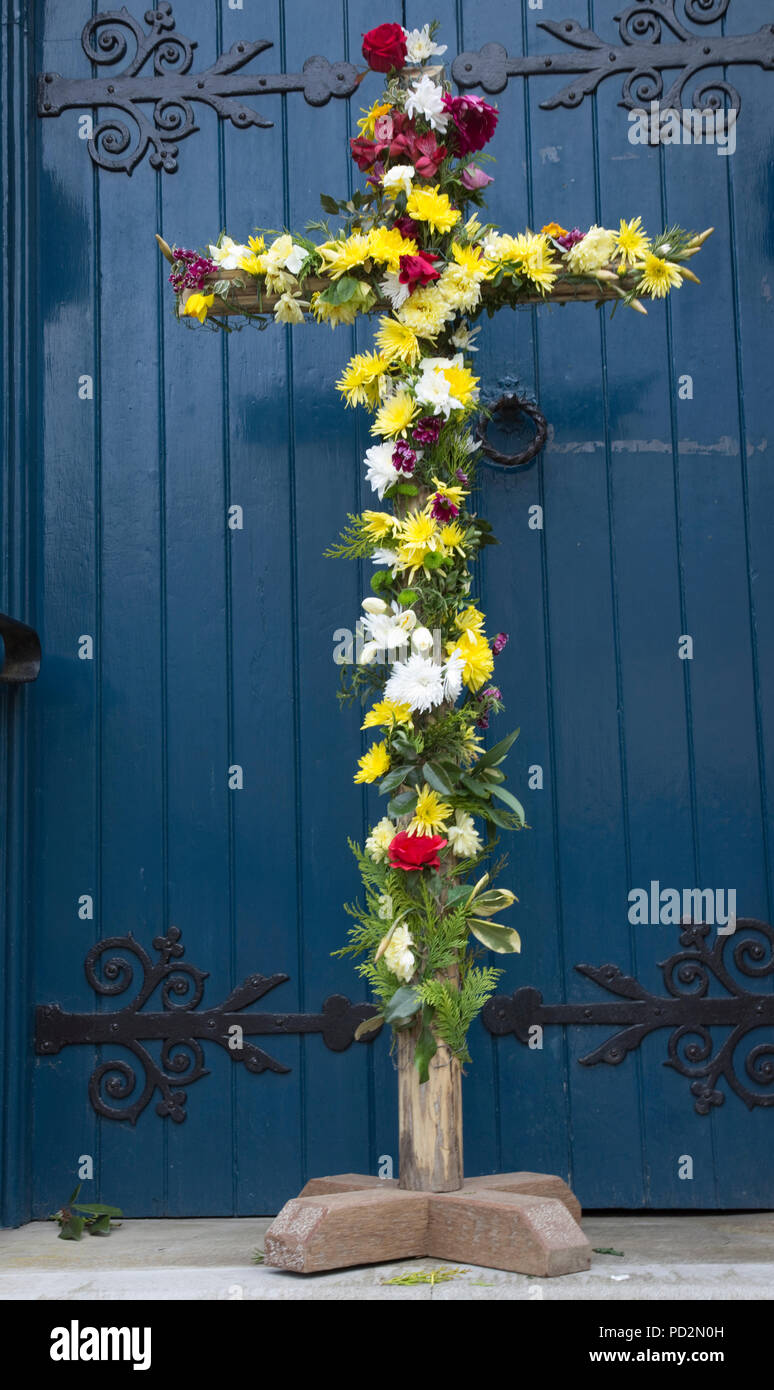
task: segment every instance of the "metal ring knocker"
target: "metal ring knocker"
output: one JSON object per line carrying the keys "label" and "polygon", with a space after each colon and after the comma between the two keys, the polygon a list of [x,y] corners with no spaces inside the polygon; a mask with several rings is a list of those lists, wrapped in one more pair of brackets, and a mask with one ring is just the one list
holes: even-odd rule
{"label": "metal ring knocker", "polygon": [[511,392],[499,398],[491,408],[491,414],[514,418],[518,416],[526,416],[532,421],[535,431],[534,437],[526,449],[517,454],[506,454],[495,449],[486,439],[487,421],[485,417],[480,418],[476,430],[476,436],[482,446],[482,453],[496,464],[510,468],[523,467],[529,464],[544,447],[548,437],[548,423],[536,404]]}

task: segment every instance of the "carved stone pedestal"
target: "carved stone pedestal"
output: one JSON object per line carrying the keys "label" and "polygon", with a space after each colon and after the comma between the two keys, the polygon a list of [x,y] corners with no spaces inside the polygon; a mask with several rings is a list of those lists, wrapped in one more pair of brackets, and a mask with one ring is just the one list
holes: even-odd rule
{"label": "carved stone pedestal", "polygon": [[347,1174],[310,1180],[299,1196],[286,1204],[265,1235],[265,1264],[299,1273],[314,1273],[338,1268],[418,1257],[430,1257],[544,1277],[585,1271],[590,1265],[590,1246],[579,1226],[580,1206],[567,1185],[557,1176],[524,1172],[466,1179],[456,1191],[437,1192],[402,1189],[397,1182],[365,1175]]}

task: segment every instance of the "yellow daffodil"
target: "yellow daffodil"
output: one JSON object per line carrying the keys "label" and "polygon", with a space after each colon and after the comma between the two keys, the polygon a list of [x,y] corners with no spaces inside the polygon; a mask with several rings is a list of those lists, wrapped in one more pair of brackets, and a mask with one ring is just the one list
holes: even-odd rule
{"label": "yellow daffodil", "polygon": [[412,719],[410,705],[389,699],[385,699],[375,703],[366,716],[361,728],[366,729],[373,727],[391,727],[397,724],[410,724]]}
{"label": "yellow daffodil", "polygon": [[491,675],[494,668],[494,659],[488,642],[483,632],[465,630],[457,641],[452,640],[447,645],[447,654],[451,655],[452,651],[458,650],[465,663],[462,672],[463,682],[473,692],[477,692]]}
{"label": "yellow daffodil", "polygon": [[417,221],[426,222],[435,232],[448,233],[462,217],[460,211],[453,208],[447,195],[440,192],[438,186],[428,188],[414,188],[407,201],[406,210],[408,216]]}
{"label": "yellow daffodil", "polygon": [[195,317],[202,324],[207,316],[209,308],[211,308],[214,302],[214,294],[205,295],[201,293],[195,292],[188,297],[181,311],[182,315]]}
{"label": "yellow daffodil", "polygon": [[637,287],[639,292],[646,293],[655,298],[666,297],[673,287],[680,287],[682,283],[682,274],[675,264],[664,259],[655,254],[649,252],[645,255],[642,267],[642,277]]}
{"label": "yellow daffodil", "polygon": [[650,245],[649,239],[641,225],[640,216],[629,222],[620,219],[620,227],[616,240],[616,245],[622,266],[633,266],[642,261]]}
{"label": "yellow daffodil", "polygon": [[390,767],[390,760],[385,741],[373,745],[358,760],[358,770],[353,779],[356,783],[372,783],[383,777]]}
{"label": "yellow daffodil", "polygon": [[381,397],[381,384],[390,364],[386,358],[374,352],[366,352],[354,356],[349,362],[336,386],[345,399],[347,406],[365,405],[371,407],[377,406]]}
{"label": "yellow daffodil", "polygon": [[382,116],[388,114],[392,109],[390,102],[380,102],[376,101],[368,110],[361,108],[362,116],[358,119],[357,124],[362,137],[368,139],[373,139],[375,131],[375,123]]}
{"label": "yellow daffodil", "polygon": [[392,273],[398,273],[400,266],[400,257],[406,255],[416,255],[418,249],[415,240],[404,238],[398,228],[389,228],[382,226],[373,228],[368,237],[369,253],[372,259]]}
{"label": "yellow daffodil", "polygon": [[416,402],[406,390],[400,389],[383,402],[377,413],[371,429],[372,434],[388,438],[405,437],[408,429],[418,413],[419,408]]}
{"label": "yellow daffodil", "polygon": [[345,239],[335,240],[322,243],[317,249],[323,264],[323,271],[331,280],[337,280],[351,269],[364,263],[370,255],[369,237],[361,233],[356,233]]}
{"label": "yellow daffodil", "polygon": [[376,335],[376,342],[384,359],[390,362],[398,361],[414,366],[419,360],[421,352],[417,336],[413,329],[408,325],[390,317],[381,317]]}
{"label": "yellow daffodil", "polygon": [[453,807],[449,804],[441,801],[435,790],[424,784],[419,794],[413,818],[408,827],[408,834],[421,836],[430,835],[444,831],[449,818],[453,812]]}

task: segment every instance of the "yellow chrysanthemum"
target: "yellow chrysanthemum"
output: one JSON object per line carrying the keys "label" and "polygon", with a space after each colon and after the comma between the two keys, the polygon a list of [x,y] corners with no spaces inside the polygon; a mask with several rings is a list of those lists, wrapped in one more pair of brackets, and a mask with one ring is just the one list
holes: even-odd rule
{"label": "yellow chrysanthemum", "polygon": [[406,435],[407,430],[417,415],[419,408],[415,400],[404,390],[398,390],[384,401],[378,411],[371,429],[371,433],[386,438],[395,438]]}
{"label": "yellow chrysanthemum", "polygon": [[363,115],[358,119],[357,124],[362,137],[368,139],[373,139],[375,131],[375,123],[382,116],[387,114],[392,108],[390,103],[376,101],[368,110],[361,108]]}
{"label": "yellow chrysanthemum", "polygon": [[447,195],[440,192],[438,186],[430,188],[415,188],[409,196],[406,208],[407,215],[417,221],[426,222],[435,232],[448,233],[461,218],[460,210],[453,208]]}
{"label": "yellow chrysanthemum", "polygon": [[480,248],[472,246],[464,246],[457,242],[453,242],[451,249],[453,259],[466,273],[472,279],[479,282],[488,278],[494,273],[494,267],[481,252]]}
{"label": "yellow chrysanthemum", "polygon": [[264,236],[261,234],[257,236],[248,236],[248,245],[251,251],[260,255],[265,251],[265,241]]}
{"label": "yellow chrysanthemum", "polygon": [[435,285],[428,285],[415,291],[397,313],[396,317],[403,323],[411,327],[418,336],[432,341],[441,332],[449,318],[453,318],[456,311],[449,303]]}
{"label": "yellow chrysanthemum", "polygon": [[452,521],[441,527],[440,534],[440,539],[445,550],[449,552],[455,551],[463,557],[465,553],[464,544],[465,531],[458,521]]}
{"label": "yellow chrysanthemum", "polygon": [[451,263],[446,265],[437,283],[437,289],[454,312],[471,313],[477,308],[481,300],[481,286],[478,280],[471,277],[462,265]]}
{"label": "yellow chrysanthemum", "polygon": [[449,804],[441,801],[435,790],[424,784],[419,794],[413,818],[408,827],[408,834],[423,836],[445,831],[447,822],[453,811],[453,807]]}
{"label": "yellow chrysanthemum", "polygon": [[438,525],[428,508],[409,513],[402,522],[396,536],[397,543],[398,563],[402,569],[409,569],[411,578],[416,571],[424,566],[429,555],[433,553],[445,554]]}
{"label": "yellow chrysanthemum", "polygon": [[366,510],[361,515],[360,521],[363,532],[370,540],[379,541],[392,534],[395,529],[400,525],[399,521],[390,513],[371,510]]}
{"label": "yellow chrysanthemum", "polygon": [[381,385],[390,365],[386,358],[374,352],[357,353],[349,362],[336,386],[345,399],[347,406],[365,405],[372,407],[377,406],[381,397]]}
{"label": "yellow chrysanthemum", "polygon": [[372,783],[380,779],[390,769],[390,760],[385,741],[380,742],[371,746],[358,760],[358,771],[354,776],[354,782],[359,783]]}
{"label": "yellow chrysanthemum", "polygon": [[538,288],[545,292],[551,289],[555,281],[559,266],[551,259],[551,248],[547,237],[541,234],[525,233],[513,238],[513,254],[518,270],[528,278]]}
{"label": "yellow chrysanthemum", "polygon": [[207,315],[208,310],[212,305],[214,301],[214,294],[205,295],[200,293],[195,292],[189,296],[181,310],[181,314],[185,316],[191,316],[197,318],[200,323],[203,323]]}
{"label": "yellow chrysanthemum", "polygon": [[329,278],[336,280],[353,268],[364,263],[370,255],[369,237],[361,233],[356,233],[345,239],[335,240],[322,243],[317,249],[323,263],[323,271]]}
{"label": "yellow chrysanthemum", "polygon": [[405,703],[398,702],[388,698],[375,703],[366,716],[361,728],[366,729],[373,727],[391,727],[397,724],[410,724],[412,719],[410,706]]}
{"label": "yellow chrysanthemum", "polygon": [[594,224],[589,229],[581,241],[575,244],[566,254],[566,263],[573,273],[592,275],[607,265],[615,252],[618,234],[614,231]]}
{"label": "yellow chrysanthemum", "polygon": [[642,277],[637,287],[639,292],[646,293],[655,298],[666,297],[673,287],[680,287],[682,283],[682,276],[677,266],[653,253],[647,252],[644,258]]}
{"label": "yellow chrysanthemum", "polygon": [[416,255],[418,249],[415,240],[404,238],[398,228],[390,228],[383,226],[377,226],[369,234],[369,250],[371,258],[378,263],[385,266],[389,272],[397,273],[400,265],[400,257],[404,255]]}
{"label": "yellow chrysanthemum", "polygon": [[463,632],[482,633],[484,628],[485,620],[484,616],[474,605],[470,605],[455,617],[455,625]]}
{"label": "yellow chrysanthemum", "polygon": [[483,746],[477,732],[475,725],[469,725],[464,732],[462,743],[462,758],[465,765],[469,766],[476,761],[483,751]]}
{"label": "yellow chrysanthemum", "polygon": [[468,495],[468,491],[458,484],[450,484],[442,482],[440,479],[434,476],[433,481],[436,492],[440,494],[458,508],[461,507],[464,497]]}
{"label": "yellow chrysanthemum", "polygon": [[238,262],[239,268],[247,273],[257,277],[263,275],[265,271],[265,256],[252,251],[250,253],[240,257]]}
{"label": "yellow chrysanthemum", "polygon": [[476,692],[492,674],[494,667],[494,658],[484,633],[468,630],[463,632],[458,641],[451,640],[447,645],[447,652],[449,656],[457,648],[465,663],[462,672],[463,681],[472,692]]}
{"label": "yellow chrysanthemum", "polygon": [[479,378],[475,377],[468,367],[461,365],[451,365],[443,368],[443,372],[449,384],[451,396],[458,402],[461,408],[465,408],[477,399],[478,393]]}
{"label": "yellow chrysanthemum", "polygon": [[650,241],[641,224],[640,216],[629,222],[620,219],[620,227],[616,240],[616,245],[622,266],[634,265],[642,261],[650,245]]}
{"label": "yellow chrysanthemum", "polygon": [[414,366],[419,360],[421,352],[417,336],[413,329],[408,325],[390,317],[381,317],[376,335],[376,342],[384,359],[390,362],[398,361]]}

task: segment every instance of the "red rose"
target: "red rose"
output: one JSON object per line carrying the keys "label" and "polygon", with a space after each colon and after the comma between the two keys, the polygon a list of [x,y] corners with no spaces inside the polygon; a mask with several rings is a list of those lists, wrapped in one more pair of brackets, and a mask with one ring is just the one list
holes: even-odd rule
{"label": "red rose", "polygon": [[441,867],[437,852],[449,843],[441,836],[428,836],[410,835],[402,830],[394,836],[389,846],[389,862],[393,868],[399,868],[407,872],[428,868],[437,869]]}
{"label": "red rose", "polygon": [[433,253],[422,251],[415,255],[401,255],[399,262],[399,282],[408,285],[411,293],[419,285],[424,286],[440,277],[440,273],[434,268],[434,262],[439,258]]}
{"label": "red rose", "polygon": [[378,26],[363,36],[362,53],[370,68],[375,71],[385,73],[393,69],[401,69],[405,65],[407,54],[406,38],[402,26],[395,23],[386,23]]}
{"label": "red rose", "polygon": [[455,139],[457,154],[464,155],[481,150],[493,136],[498,120],[498,111],[481,98],[473,96],[453,96],[446,94],[443,100],[444,107],[451,116],[455,131]]}

